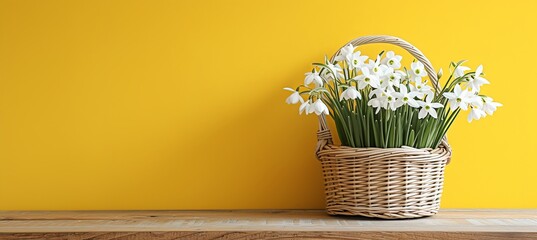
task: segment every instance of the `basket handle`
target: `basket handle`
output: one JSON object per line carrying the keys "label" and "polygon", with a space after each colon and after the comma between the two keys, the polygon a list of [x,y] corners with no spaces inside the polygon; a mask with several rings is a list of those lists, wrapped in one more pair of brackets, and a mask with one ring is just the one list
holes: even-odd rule
{"label": "basket handle", "polygon": [[[385,35],[379,35],[375,36],[366,36],[357,38],[349,42],[343,46],[331,57],[330,61],[333,63],[335,57],[340,53],[341,49],[351,43],[354,47],[374,43],[386,43],[401,47],[408,52],[424,65],[424,67],[434,87],[435,91],[440,91],[440,87],[436,73],[431,63],[420,50],[404,40],[396,37]],[[332,144],[333,142],[330,130],[327,124],[325,115],[321,114],[318,118],[319,122],[319,129],[317,133],[318,142],[316,148],[316,154],[318,157],[318,152],[324,148],[328,144]],[[446,138],[444,137],[442,143],[451,155],[451,148],[450,148]]]}

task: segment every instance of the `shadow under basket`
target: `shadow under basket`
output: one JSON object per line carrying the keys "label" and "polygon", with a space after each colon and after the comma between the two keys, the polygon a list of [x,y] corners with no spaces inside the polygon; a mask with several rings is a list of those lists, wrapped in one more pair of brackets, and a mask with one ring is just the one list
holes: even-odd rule
{"label": "shadow under basket", "polygon": [[[361,216],[388,219],[416,218],[430,216],[438,213],[444,178],[444,169],[451,156],[451,149],[445,138],[437,149],[418,149],[410,147],[392,148],[356,148],[332,145],[332,137],[324,115],[319,115],[319,123],[318,140],[316,154],[322,165],[326,198],[326,208],[329,215]],[[372,43],[389,43],[402,47],[423,63],[431,81],[438,89],[438,83],[436,74],[431,64],[419,50],[401,39],[389,36],[369,36],[356,39],[350,42],[355,46]]]}

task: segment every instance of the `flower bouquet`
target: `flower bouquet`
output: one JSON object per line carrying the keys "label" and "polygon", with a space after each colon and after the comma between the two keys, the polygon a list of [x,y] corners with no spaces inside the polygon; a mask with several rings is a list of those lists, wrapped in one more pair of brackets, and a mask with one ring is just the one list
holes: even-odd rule
{"label": "flower bouquet", "polygon": [[[293,93],[285,100],[290,104],[300,103],[299,114],[318,114],[320,125],[316,155],[322,163],[328,214],[337,215],[357,215],[384,218],[410,218],[434,215],[438,211],[442,189],[444,168],[452,154],[445,136],[450,127],[461,111],[469,111],[468,118],[469,122],[492,114],[501,105],[488,96],[480,94],[481,87],[490,82],[483,77],[483,69],[481,65],[474,71],[463,65],[464,61],[450,63],[450,74],[442,87],[438,82],[443,76],[442,68],[436,73],[429,61],[418,49],[401,39],[389,36],[369,36],[356,39],[342,47],[329,61],[326,57],[323,63],[314,63],[312,71],[305,74],[304,84],[294,88],[285,88]],[[401,65],[402,57],[391,51],[377,55],[373,60],[356,50],[357,46],[370,43],[389,43],[403,48],[416,58],[408,68]],[[332,116],[342,146],[333,145],[331,135],[326,123],[325,115]]]}

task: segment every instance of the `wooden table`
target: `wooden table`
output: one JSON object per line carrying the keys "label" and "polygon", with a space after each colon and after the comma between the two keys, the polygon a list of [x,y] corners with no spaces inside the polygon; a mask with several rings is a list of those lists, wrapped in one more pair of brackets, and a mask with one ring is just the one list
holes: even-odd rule
{"label": "wooden table", "polygon": [[322,210],[300,210],[208,211],[26,211],[0,211],[0,239],[150,239],[277,239],[281,238],[294,239],[537,239],[537,209],[535,210],[443,210],[435,217],[407,220],[383,220],[355,217],[335,217],[326,215]]}

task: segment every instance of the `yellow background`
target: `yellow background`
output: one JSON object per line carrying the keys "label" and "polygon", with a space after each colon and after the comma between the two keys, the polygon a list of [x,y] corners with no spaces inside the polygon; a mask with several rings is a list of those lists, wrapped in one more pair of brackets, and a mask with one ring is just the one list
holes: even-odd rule
{"label": "yellow background", "polygon": [[[535,1],[285,1],[139,1],[133,0],[55,1],[0,0],[0,209],[181,209],[324,208],[324,197],[320,166],[313,156],[317,123],[315,116],[298,116],[296,106],[285,105],[284,100],[288,94],[281,88],[300,84],[311,63],[322,61],[324,54],[331,54],[348,41],[358,36],[384,34],[399,36],[420,48],[438,68],[443,67],[446,73],[449,61],[469,59],[468,67],[483,64],[486,76],[493,84],[483,87],[483,92],[504,104],[493,117],[467,124],[464,113],[451,130],[449,136],[454,152],[453,161],[447,168],[442,208],[537,208],[537,116],[535,102],[537,52],[536,43],[537,7]],[[361,48],[371,56],[387,46],[368,46]]]}

